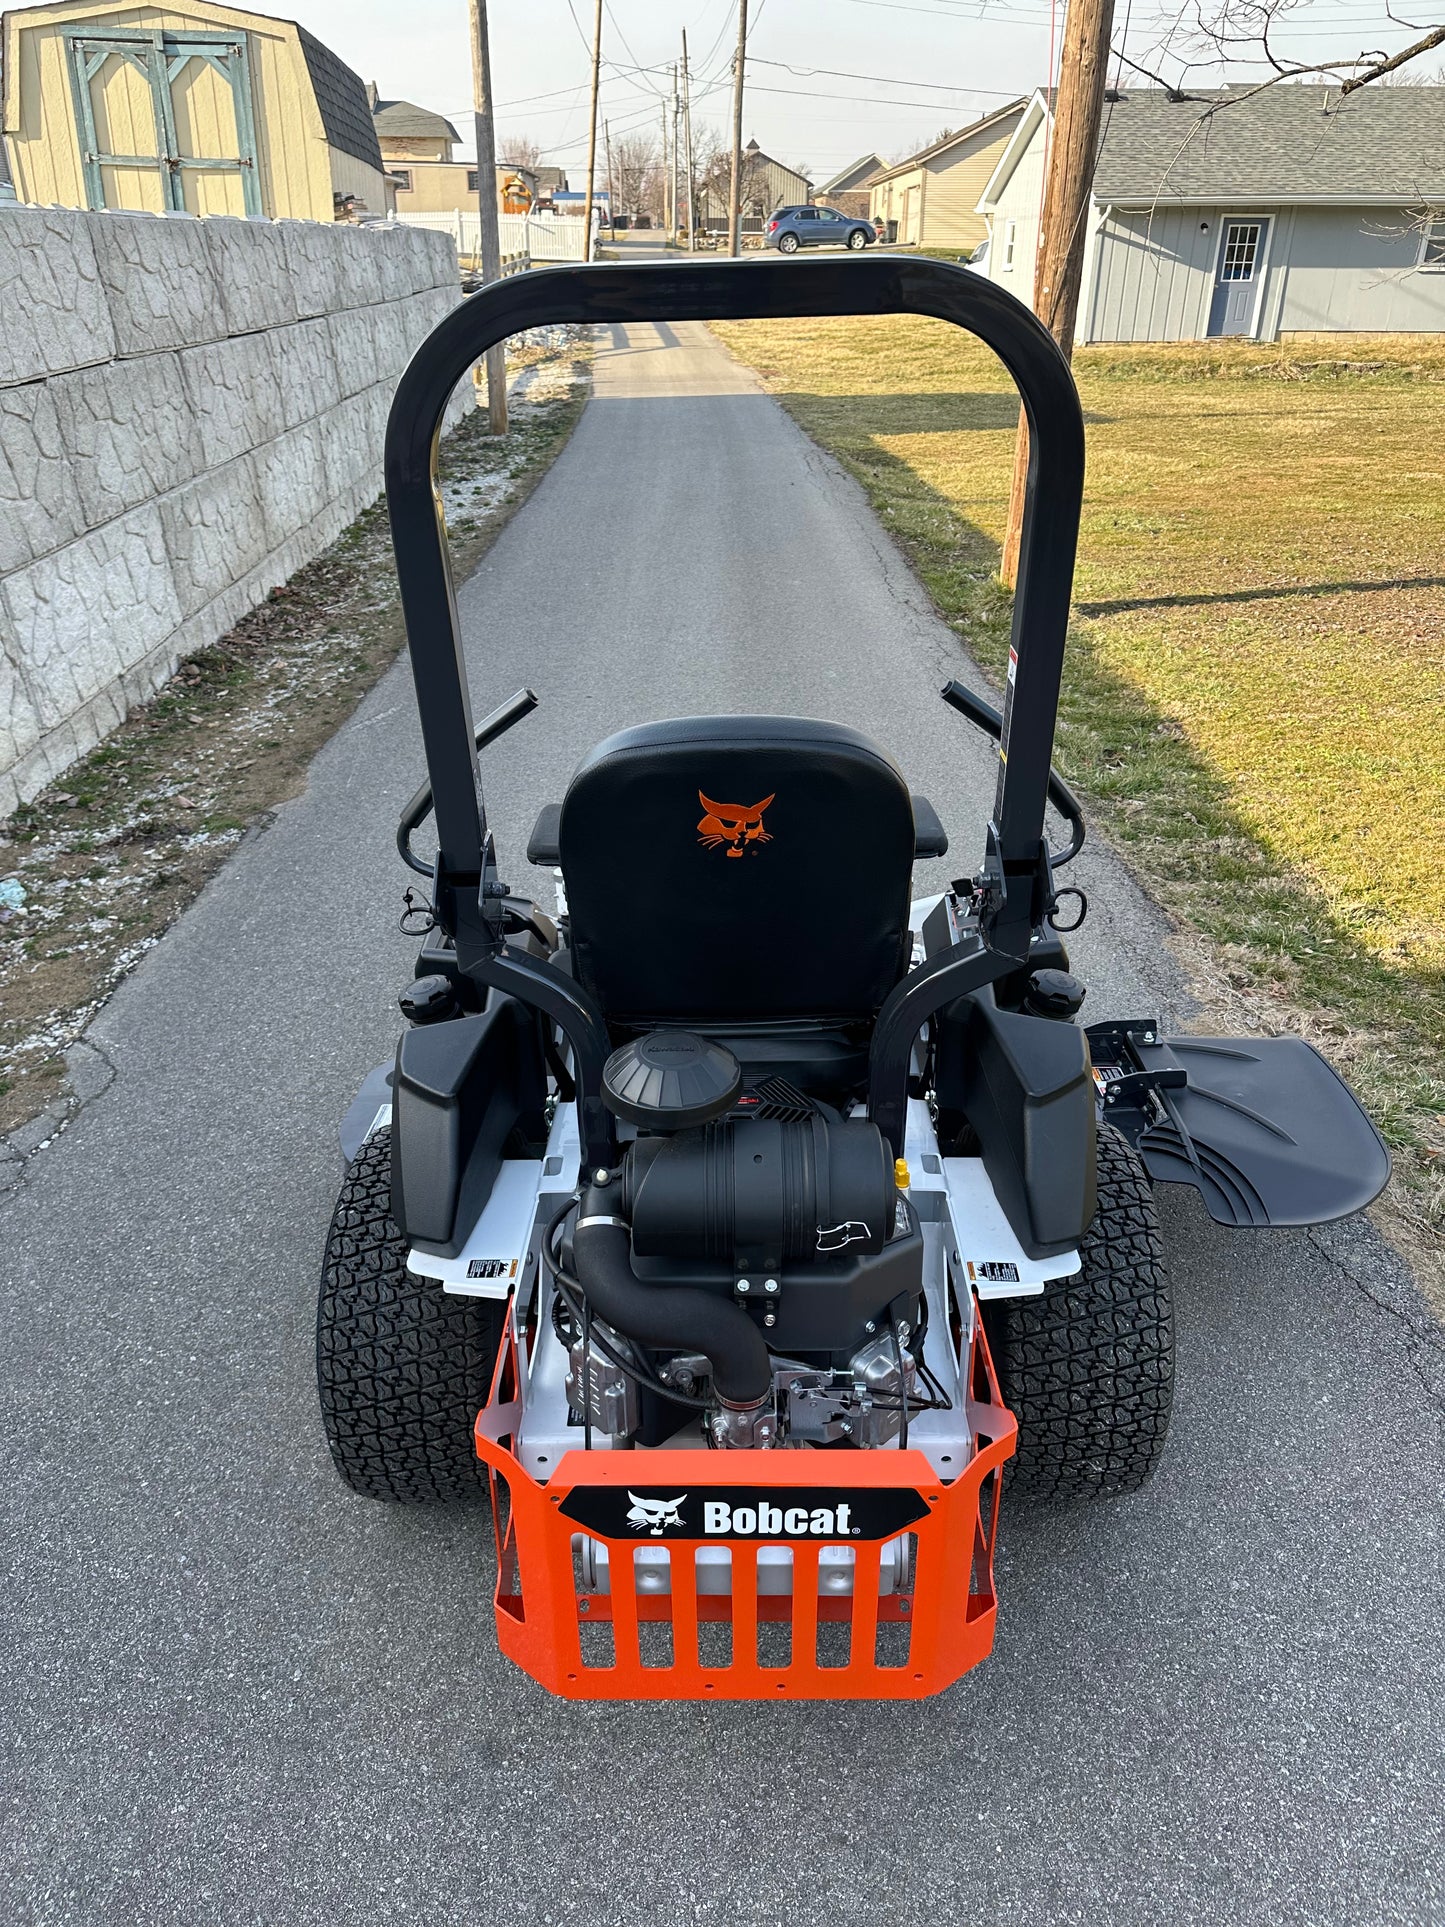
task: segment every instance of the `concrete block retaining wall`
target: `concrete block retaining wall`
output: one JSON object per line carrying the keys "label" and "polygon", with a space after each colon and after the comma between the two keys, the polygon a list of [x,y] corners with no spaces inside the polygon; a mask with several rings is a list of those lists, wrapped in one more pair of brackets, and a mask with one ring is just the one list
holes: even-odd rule
{"label": "concrete block retaining wall", "polygon": [[[0,205],[0,775],[0,816],[29,799],[157,689],[182,658],[211,642],[329,543],[380,493],[383,428],[395,382],[414,348],[460,297],[455,250],[444,236],[417,229],[97,213]],[[472,404],[471,384],[462,384],[452,419]]]}

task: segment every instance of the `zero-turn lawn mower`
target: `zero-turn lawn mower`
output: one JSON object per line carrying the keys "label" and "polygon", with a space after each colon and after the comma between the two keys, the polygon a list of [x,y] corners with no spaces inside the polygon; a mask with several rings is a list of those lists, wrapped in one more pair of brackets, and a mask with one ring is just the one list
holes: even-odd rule
{"label": "zero-turn lawn mower", "polygon": [[[318,1318],[319,1395],[334,1463],[355,1492],[412,1503],[490,1490],[496,1526],[496,1621],[502,1650],[551,1691],[576,1698],[922,1697],[945,1688],[990,1651],[996,1617],[992,1565],[1002,1484],[1059,1500],[1134,1491],[1165,1448],[1173,1379],[1173,1314],[1150,1183],[1190,1183],[1227,1226],[1301,1225],[1362,1209],[1387,1181],[1385,1147],[1346,1086],[1305,1042],[1163,1035],[1152,1017],[1080,1026],[1083,998],[1062,938],[1084,905],[1059,879],[1085,837],[1079,803],[1050,766],[1084,473],[1083,420],[1068,366],[1035,316],[983,277],[932,260],[883,257],[798,263],[569,267],[512,278],[461,303],[422,345],[398,387],[386,438],[386,486],[429,776],[401,819],[400,854],[431,885],[395,1063],[372,1074],[342,1128],[348,1165],[326,1252]],[[946,855],[945,830],[890,757],[851,727],[768,715],[643,721],[597,745],[535,825],[526,856],[557,877],[555,917],[501,878],[483,804],[477,753],[536,706],[524,690],[473,727],[435,474],[438,433],[452,388],[487,347],[537,325],[890,313],[930,314],[972,330],[1001,357],[1019,388],[1031,431],[1027,511],[1003,712],[954,683],[943,698],[998,742],[998,788],[978,871],[915,899],[912,867]],[[412,851],[413,833],[435,811],[435,862]],[[1061,848],[1046,836],[1047,803],[1068,828]]]}

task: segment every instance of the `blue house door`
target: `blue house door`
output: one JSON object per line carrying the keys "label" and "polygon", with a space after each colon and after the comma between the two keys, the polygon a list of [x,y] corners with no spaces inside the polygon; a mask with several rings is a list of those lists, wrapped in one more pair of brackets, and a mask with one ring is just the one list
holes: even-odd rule
{"label": "blue house door", "polygon": [[1266,218],[1228,219],[1223,226],[1208,327],[1209,336],[1250,336],[1255,330],[1269,222]]}

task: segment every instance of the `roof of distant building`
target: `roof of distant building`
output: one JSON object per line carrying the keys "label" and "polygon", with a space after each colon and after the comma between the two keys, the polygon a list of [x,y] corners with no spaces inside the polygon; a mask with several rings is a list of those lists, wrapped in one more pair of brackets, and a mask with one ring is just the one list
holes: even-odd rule
{"label": "roof of distant building", "polygon": [[1028,105],[1028,96],[1023,96],[985,115],[967,126],[944,135],[923,149],[892,166],[874,173],[870,181],[871,185],[911,170],[944,153],[949,149],[978,134],[996,128],[1001,134],[1005,123],[1022,115]]}
{"label": "roof of distant building", "polygon": [[837,194],[861,188],[872,176],[884,167],[884,162],[875,152],[860,157],[814,191],[820,195]]}
{"label": "roof of distant building", "polygon": [[371,113],[376,133],[394,138],[434,139],[459,143],[461,138],[454,126],[443,116],[409,101],[374,98]]}

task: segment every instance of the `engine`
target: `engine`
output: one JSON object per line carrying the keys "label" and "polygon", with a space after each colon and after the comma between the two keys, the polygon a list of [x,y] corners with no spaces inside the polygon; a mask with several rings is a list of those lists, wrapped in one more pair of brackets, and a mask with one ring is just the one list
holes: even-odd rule
{"label": "engine", "polygon": [[773,1079],[745,1092],[736,1057],[715,1042],[684,1033],[659,1031],[625,1046],[609,1060],[603,1088],[611,1108],[636,1130],[614,1170],[592,1172],[570,1235],[570,1264],[558,1268],[570,1404],[584,1422],[618,1440],[657,1445],[699,1410],[706,1438],[715,1448],[881,1445],[898,1434],[916,1389],[924,1245],[883,1136],[871,1121],[839,1115]]}

